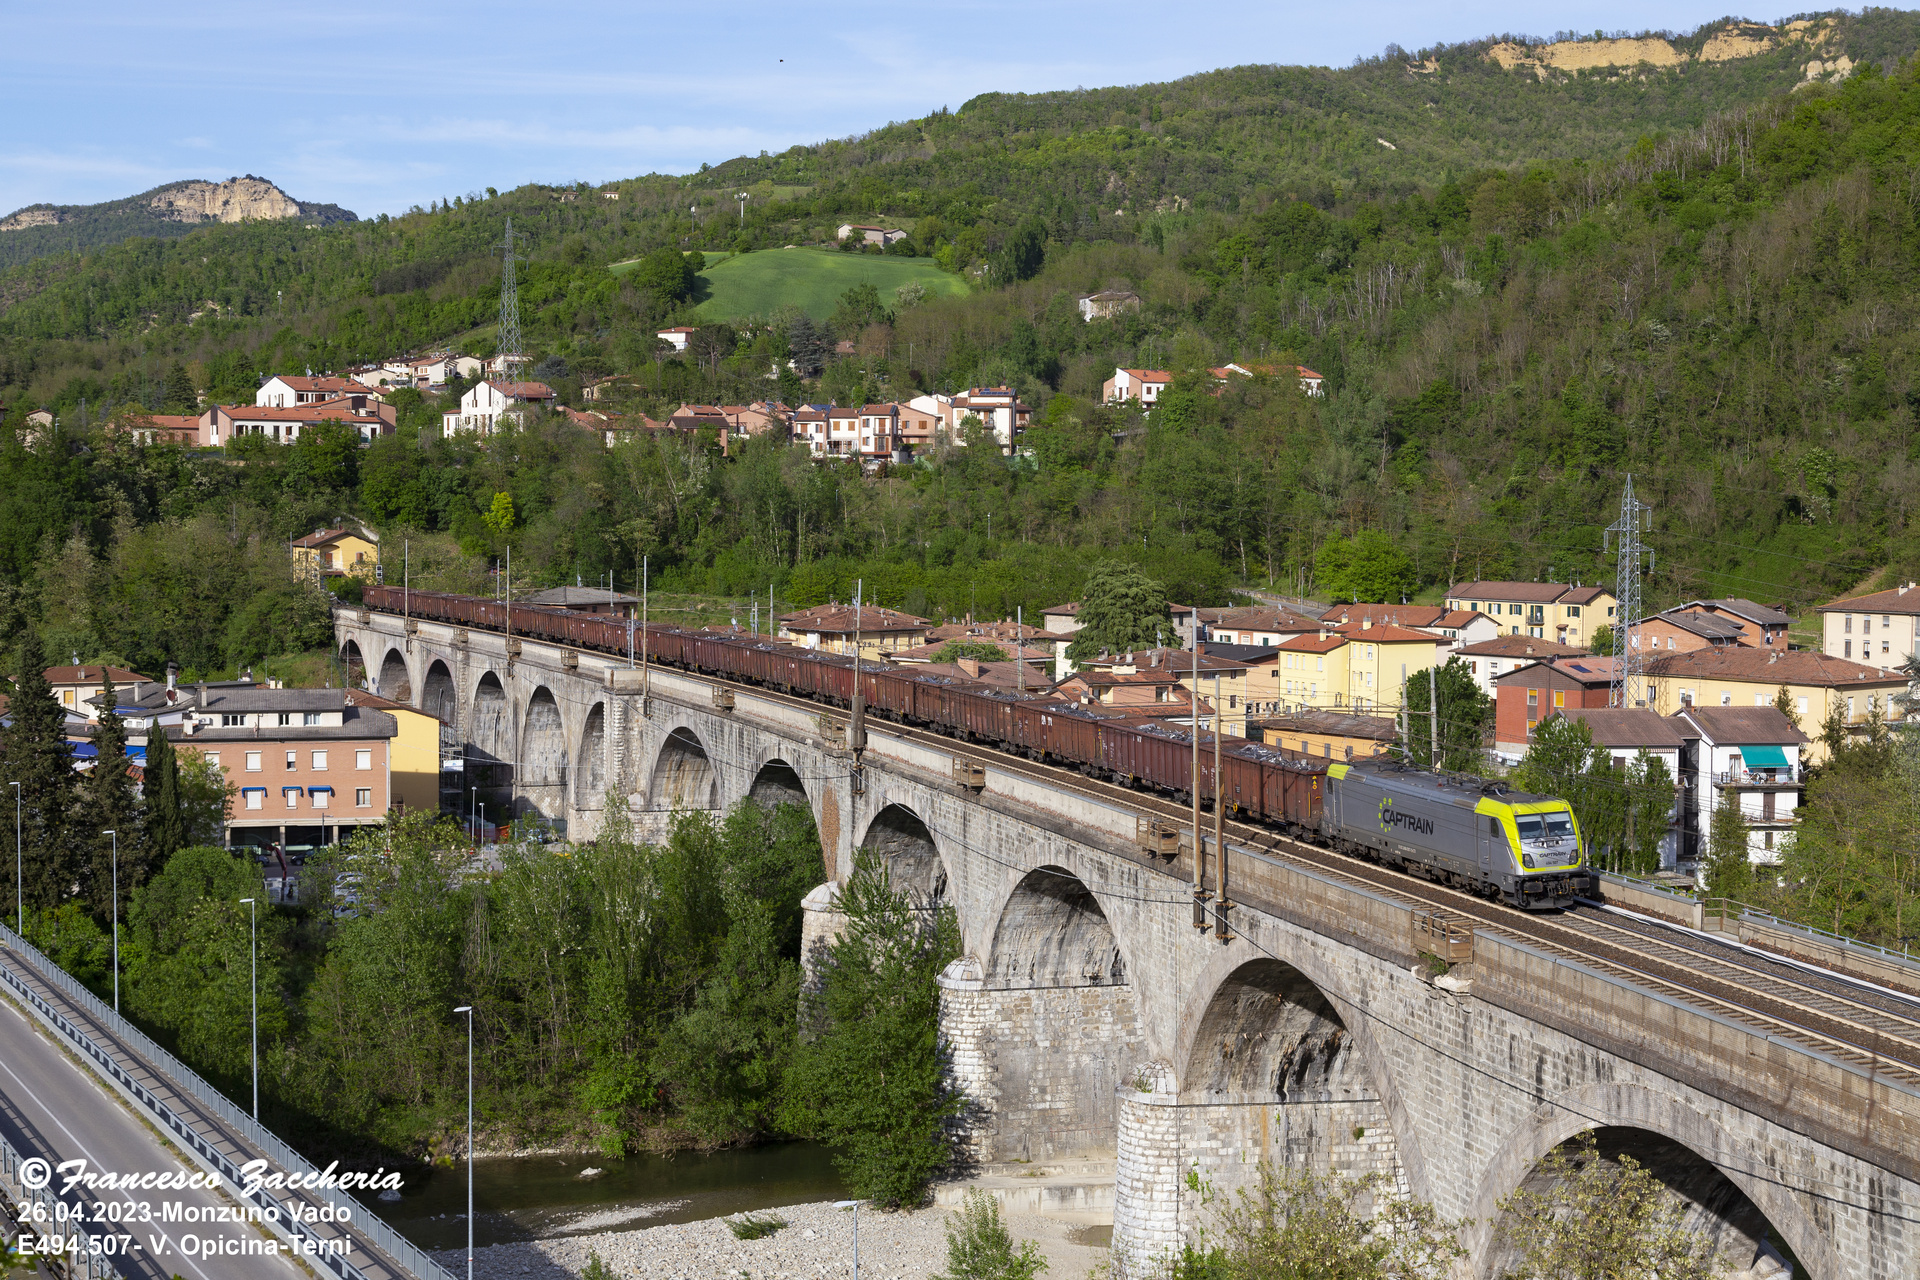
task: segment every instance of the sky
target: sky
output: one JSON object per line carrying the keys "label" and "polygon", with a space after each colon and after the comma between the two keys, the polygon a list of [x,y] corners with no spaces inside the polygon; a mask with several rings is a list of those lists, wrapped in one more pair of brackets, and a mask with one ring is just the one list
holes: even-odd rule
{"label": "sky", "polygon": [[855,134],[993,91],[1020,92],[1154,82],[1247,62],[1343,66],[1397,43],[1407,49],[1501,33],[1694,28],[1727,13],[1724,0],[1547,5],[1470,0],[1444,5],[1354,0],[1343,4],[1193,0],[1176,3],[973,0],[942,4],[641,3],[363,3],[359,0],[59,4],[10,2],[4,27],[17,51],[8,73],[11,126],[0,137],[0,215],[32,203],[79,204],[115,199],[188,178],[268,177],[297,200],[338,204],[366,217],[458,195],[534,182],[609,181],[652,172],[683,173],[736,156]]}

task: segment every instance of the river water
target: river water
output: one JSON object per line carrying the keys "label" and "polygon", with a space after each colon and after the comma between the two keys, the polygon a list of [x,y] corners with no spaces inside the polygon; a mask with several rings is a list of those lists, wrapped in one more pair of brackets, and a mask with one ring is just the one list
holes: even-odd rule
{"label": "river water", "polygon": [[[474,1164],[475,1240],[479,1245],[689,1221],[845,1196],[844,1188],[825,1147],[808,1142],[785,1142],[702,1155],[636,1156],[618,1160],[582,1155],[514,1157],[478,1160]],[[436,1169],[424,1184],[410,1186],[398,1202],[384,1201],[368,1206],[419,1246],[432,1249],[462,1247],[466,1239],[466,1165]],[[604,1172],[589,1179],[580,1175],[592,1167]]]}

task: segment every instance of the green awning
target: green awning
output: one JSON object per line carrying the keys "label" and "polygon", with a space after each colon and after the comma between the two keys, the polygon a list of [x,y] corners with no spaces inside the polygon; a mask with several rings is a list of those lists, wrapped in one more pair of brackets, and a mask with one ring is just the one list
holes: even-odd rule
{"label": "green awning", "polygon": [[1776,745],[1745,745],[1740,748],[1744,766],[1748,768],[1788,768],[1788,761],[1783,747]]}

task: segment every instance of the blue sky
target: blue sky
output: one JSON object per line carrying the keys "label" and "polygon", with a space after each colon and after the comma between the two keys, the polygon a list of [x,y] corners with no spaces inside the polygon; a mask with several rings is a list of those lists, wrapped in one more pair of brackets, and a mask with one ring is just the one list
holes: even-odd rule
{"label": "blue sky", "polygon": [[337,203],[368,216],[490,187],[689,171],[703,163],[851,134],[995,90],[1024,91],[1157,81],[1244,62],[1343,66],[1394,41],[1409,49],[1493,33],[1694,28],[1727,12],[1723,0],[1570,4],[1256,3],[1198,0],[1175,4],[975,0],[937,5],[688,3],[390,4],[293,2],[20,4],[7,5],[9,127],[0,139],[0,215],[32,202],[87,203],[130,195],[172,180],[253,173],[273,179],[297,199]]}

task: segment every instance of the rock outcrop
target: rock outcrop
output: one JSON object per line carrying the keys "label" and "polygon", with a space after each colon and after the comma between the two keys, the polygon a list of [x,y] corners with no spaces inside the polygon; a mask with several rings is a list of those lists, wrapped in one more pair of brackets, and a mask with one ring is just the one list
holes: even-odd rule
{"label": "rock outcrop", "polygon": [[[1612,69],[1625,73],[1637,68],[1673,69],[1697,62],[1724,62],[1760,56],[1793,41],[1810,46],[1813,52],[1838,57],[1850,71],[1852,62],[1828,47],[1837,33],[1829,19],[1800,20],[1777,27],[1733,20],[1711,32],[1694,53],[1658,35],[1559,41],[1547,44],[1524,44],[1508,40],[1494,44],[1485,55],[1506,70],[1532,71],[1541,80],[1574,72]],[[1832,72],[1840,63],[1815,61],[1806,72],[1809,81]]]}
{"label": "rock outcrop", "polygon": [[192,223],[205,221],[233,222],[298,218],[302,212],[302,206],[268,180],[249,175],[221,182],[191,181],[164,188],[152,195],[148,202],[149,208],[167,220]]}

